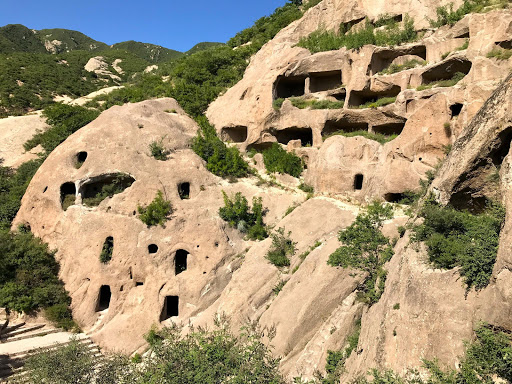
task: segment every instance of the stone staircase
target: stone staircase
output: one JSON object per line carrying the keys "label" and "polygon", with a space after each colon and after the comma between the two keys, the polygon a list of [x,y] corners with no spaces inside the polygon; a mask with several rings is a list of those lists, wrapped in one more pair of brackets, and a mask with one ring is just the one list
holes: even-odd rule
{"label": "stone staircase", "polygon": [[22,380],[25,373],[24,368],[25,360],[32,355],[38,353],[41,349],[50,350],[69,344],[74,338],[85,345],[100,361],[102,355],[97,345],[96,346],[87,334],[74,334],[60,330],[45,324],[27,324],[23,322],[10,325],[9,322],[2,320],[0,313],[0,383],[4,383],[15,377]]}

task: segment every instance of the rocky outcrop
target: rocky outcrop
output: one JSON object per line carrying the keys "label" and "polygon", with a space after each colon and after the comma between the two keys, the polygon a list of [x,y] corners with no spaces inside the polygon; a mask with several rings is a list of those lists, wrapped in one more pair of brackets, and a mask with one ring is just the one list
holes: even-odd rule
{"label": "rocky outcrop", "polygon": [[[118,81],[121,81],[121,78],[117,75],[113,74],[109,69],[109,64],[106,62],[104,57],[100,56],[96,56],[89,59],[89,60],[84,67],[85,70],[89,72],[94,72],[96,75]],[[121,73],[118,64],[120,63],[120,59],[116,59],[112,64],[112,68],[117,71],[115,72]]]}
{"label": "rocky outcrop", "polygon": [[[445,26],[436,30],[426,29],[417,42],[395,47],[379,47],[368,45],[358,50],[339,50],[312,54],[296,45],[300,39],[319,29],[336,30],[341,24],[353,28],[367,16],[373,21],[383,14],[393,15],[400,21],[408,14],[414,18],[416,29],[427,28],[427,18],[433,18],[436,7],[446,3],[424,1],[384,4],[329,1],[325,0],[307,12],[304,17],[284,29],[254,56],[242,80],[211,104],[207,114],[222,136],[244,148],[265,149],[271,142],[278,142],[296,151],[309,164],[305,179],[320,192],[348,195],[363,200],[387,197],[416,189],[425,172],[435,166],[492,92],[512,67],[512,61],[487,58],[486,54],[511,38],[512,11],[506,10],[468,15],[452,27]],[[339,102],[339,109],[298,109],[288,100],[293,96],[308,100]],[[392,141],[383,145],[364,139],[328,138],[334,134],[355,132],[364,131],[385,135]],[[451,87],[438,87],[431,84],[450,79],[459,71],[466,77]],[[410,60],[417,60],[416,67],[389,74],[385,71],[393,65],[403,64]],[[364,169],[365,181],[362,188],[354,188],[356,170],[353,163]],[[385,97],[397,100],[383,107],[365,107],[365,103]],[[287,99],[278,110],[274,110],[273,103],[278,99]]]}
{"label": "rocky outcrop", "polygon": [[0,119],[0,159],[4,159],[2,165],[16,168],[20,165],[27,161],[37,158],[37,153],[43,149],[39,146],[28,152],[25,151],[23,144],[34,136],[37,132],[47,130],[48,126],[46,123],[46,119],[42,117],[40,111],[30,115],[15,117],[11,117]]}

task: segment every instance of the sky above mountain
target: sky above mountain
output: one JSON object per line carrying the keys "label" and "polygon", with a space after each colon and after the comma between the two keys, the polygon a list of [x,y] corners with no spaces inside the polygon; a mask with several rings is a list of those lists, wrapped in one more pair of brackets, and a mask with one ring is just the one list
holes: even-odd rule
{"label": "sky above mountain", "polygon": [[50,0],[44,1],[36,0],[14,1],[1,0],[0,26],[8,24],[22,24],[32,29],[64,28],[79,31],[96,40],[111,44],[129,40],[135,40],[159,45],[180,51],[186,51],[199,42],[208,41],[225,42],[241,30],[251,26],[258,18],[271,14],[276,8],[285,4],[287,0],[259,0],[255,1],[239,0],[220,0],[216,2],[204,0],[185,1],[167,0],[140,1],[128,0],[90,0],[86,1]]}

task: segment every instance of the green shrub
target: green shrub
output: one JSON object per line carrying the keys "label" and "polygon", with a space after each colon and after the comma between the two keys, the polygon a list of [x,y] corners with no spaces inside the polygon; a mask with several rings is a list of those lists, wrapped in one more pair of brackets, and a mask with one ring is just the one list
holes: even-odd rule
{"label": "green shrub", "polygon": [[272,290],[275,295],[277,296],[281,291],[284,287],[287,281],[283,280],[280,280]]}
{"label": "green shrub", "polygon": [[376,141],[382,144],[393,140],[399,136],[395,134],[391,135],[386,135],[378,133],[372,133],[364,130],[352,131],[347,132],[340,130],[324,137],[324,141],[325,140],[330,137],[337,135],[341,135],[346,137],[350,137],[361,136],[366,138],[372,140]]}
{"label": "green shrub", "polygon": [[283,102],[284,104],[285,99],[283,98],[278,98],[273,101],[273,106],[274,110],[278,110],[277,111],[281,109]]}
{"label": "green shrub", "polygon": [[427,64],[427,62],[423,60],[422,60],[413,59],[408,61],[403,64],[391,64],[389,67],[379,73],[382,74],[392,74],[400,72],[406,70],[418,67],[419,66],[423,66]]}
{"label": "green shrub", "polygon": [[263,151],[264,164],[268,172],[272,172],[285,173],[290,175],[294,177],[299,177],[303,170],[302,160],[297,156],[293,153],[290,153],[285,150],[277,143],[273,143],[271,147]]}
{"label": "green shrub", "polygon": [[450,87],[454,86],[459,82],[466,76],[463,72],[458,72],[454,74],[452,78],[447,80],[435,81],[427,84],[421,85],[416,89],[419,91],[427,89],[430,89],[434,87]]}
{"label": "green shrub", "polygon": [[304,192],[309,193],[314,193],[314,189],[313,186],[310,185],[303,182],[301,182],[298,188]]}
{"label": "green shrub", "polygon": [[0,158],[0,230],[4,230],[8,231],[11,227],[11,223],[14,219],[20,207],[22,198],[33,176],[42,163],[41,159],[34,160],[24,163],[16,170],[9,167],[2,166],[2,161]]}
{"label": "green shrub", "polygon": [[375,202],[368,206],[366,212],[359,214],[351,225],[345,229],[340,231],[338,237],[339,241],[344,244],[329,256],[328,264],[332,266],[340,266],[344,268],[352,268],[360,270],[367,274],[360,297],[370,305],[378,301],[383,292],[383,282],[385,282],[386,272],[382,266],[392,257],[393,252],[388,238],[382,234],[381,229],[385,220],[393,217],[391,206],[385,206]]}
{"label": "green shrub", "polygon": [[223,190],[224,207],[219,208],[219,215],[223,220],[228,222],[231,227],[236,228],[243,233],[247,233],[249,238],[253,240],[262,240],[268,236],[268,234],[262,219],[263,213],[262,198],[253,197],[253,205],[252,209],[249,207],[247,199],[239,192],[234,195],[234,200],[231,200]]}
{"label": "green shrub", "polygon": [[100,262],[105,264],[111,261],[113,254],[113,250],[114,244],[113,239],[112,237],[108,237],[105,241],[102,248],[99,259],[100,259]]}
{"label": "green shrub", "polygon": [[163,161],[167,160],[169,152],[164,148],[162,144],[162,140],[158,141],[154,141],[150,143],[149,149],[152,157],[153,157],[158,160]]}
{"label": "green shrub", "polygon": [[271,263],[277,267],[284,267],[290,265],[290,261],[289,257],[293,256],[296,250],[295,243],[290,238],[291,231],[285,234],[285,229],[281,227],[277,229],[277,231],[271,234],[272,241],[272,245],[265,258]]}
{"label": "green shrub", "polygon": [[206,161],[206,166],[209,171],[218,176],[225,177],[244,177],[248,175],[249,168],[247,163],[243,159],[239,151],[236,147],[228,147],[219,139],[213,126],[211,126],[206,118],[200,118],[198,121],[200,128],[197,135],[194,139],[192,144],[192,148],[196,154]]}
{"label": "green shrub", "polygon": [[374,101],[370,101],[358,106],[359,109],[374,108],[385,106],[396,102],[396,97],[381,97],[383,98],[379,98]]}
{"label": "green shrub", "polygon": [[[402,28],[399,27],[398,23],[393,22],[391,23],[387,22],[386,26],[382,29],[376,29],[375,25],[367,20],[365,26],[353,32],[345,33],[342,27],[338,33],[330,31],[318,30],[313,32],[307,37],[301,39],[297,45],[307,49],[312,53],[333,50],[337,50],[343,47],[350,49],[358,49],[366,45],[389,46],[399,45],[408,42],[415,41],[417,37],[417,33],[414,28],[414,22],[409,16],[405,16]],[[378,19],[375,24],[380,24]]]}
{"label": "green shrub", "polygon": [[511,58],[512,56],[512,49],[501,49],[495,48],[486,55],[487,58],[494,58],[501,61],[502,60],[507,60]]}
{"label": "green shrub", "polygon": [[171,202],[164,199],[162,191],[159,190],[156,196],[150,204],[146,207],[138,206],[137,210],[138,210],[140,220],[148,226],[160,225],[163,227],[165,222],[169,220],[169,216],[172,214],[173,210]]}
{"label": "green shrub", "polygon": [[67,331],[72,330],[77,330],[78,328],[72,317],[71,311],[68,305],[62,303],[60,304],[56,304],[45,309],[44,314],[46,319],[52,322],[55,326],[63,329]]}
{"label": "green shrub", "polygon": [[51,152],[61,143],[65,140],[72,134],[98,117],[99,112],[82,107],[63,104],[54,104],[45,108],[43,115],[47,120],[47,124],[51,126],[48,130],[37,133],[29,140],[24,145],[25,150],[30,150],[39,145],[43,147],[47,155]]}
{"label": "green shrub", "polygon": [[58,304],[68,306],[71,300],[58,276],[59,266],[54,257],[54,252],[50,252],[47,245],[39,239],[34,237],[30,231],[22,227],[15,233],[0,230],[0,306],[12,310],[25,313],[42,308],[48,308]]}
{"label": "green shrub", "polygon": [[452,26],[463,18],[466,14],[473,13],[478,13],[484,11],[486,7],[501,8],[507,8],[508,5],[507,0],[464,0],[464,3],[455,11],[453,7],[453,3],[444,6],[436,7],[437,18],[435,20],[429,19],[430,25],[436,28],[446,25],[450,25]]}
{"label": "green shrub", "polygon": [[455,49],[457,50],[455,51],[460,51],[468,49],[469,45],[469,39],[466,39],[465,43],[459,47]]}
{"label": "green shrub", "polygon": [[424,223],[414,228],[414,241],[424,241],[428,248],[429,261],[437,268],[452,268],[456,266],[460,266],[460,273],[468,290],[474,287],[478,290],[486,287],[489,283],[496,258],[499,242],[499,236],[504,221],[505,209],[497,204],[491,204],[486,212],[479,214],[472,214],[468,212],[461,212],[449,207],[441,207],[431,199],[427,199],[420,212],[420,216],[424,218]]}

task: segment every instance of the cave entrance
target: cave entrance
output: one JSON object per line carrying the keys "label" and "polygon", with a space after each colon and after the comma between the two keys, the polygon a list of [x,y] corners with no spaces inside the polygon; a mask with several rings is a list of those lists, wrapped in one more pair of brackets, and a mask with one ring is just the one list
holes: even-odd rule
{"label": "cave entrance", "polygon": [[66,211],[68,207],[75,204],[76,194],[76,188],[75,184],[71,182],[67,182],[67,183],[62,184],[60,190],[60,196],[62,208],[65,212]]}
{"label": "cave entrance", "polygon": [[83,151],[78,153],[77,153],[75,161],[75,168],[80,169],[83,164],[86,160],[88,155],[87,152]]}
{"label": "cave entrance", "polygon": [[189,253],[186,250],[180,249],[176,251],[175,258],[175,275],[177,275],[187,270],[187,261]]}
{"label": "cave entrance", "polygon": [[274,99],[283,98],[296,97],[301,96],[305,94],[305,84],[306,76],[292,76],[288,77],[284,76],[278,76],[274,86]]}
{"label": "cave entrance", "polygon": [[451,105],[450,108],[452,118],[455,117],[459,116],[463,107],[463,104],[459,103],[454,103],[456,104]]}
{"label": "cave entrance", "polygon": [[186,182],[178,184],[178,192],[181,200],[190,198],[190,183]]}
{"label": "cave entrance", "polygon": [[166,296],[164,300],[164,304],[161,313],[160,317],[160,321],[164,321],[172,317],[179,316],[179,297],[177,296]]}
{"label": "cave entrance", "polygon": [[405,122],[399,122],[397,123],[391,123],[374,126],[372,128],[373,132],[377,134],[382,134],[388,136],[397,135],[397,136],[401,134],[405,125]]}
{"label": "cave entrance", "polygon": [[460,58],[454,58],[441,63],[426,71],[422,75],[422,80],[423,84],[435,83],[436,82],[453,79],[456,74],[460,72],[465,75],[469,73],[472,67],[472,62],[466,59]]}
{"label": "cave entrance", "polygon": [[372,56],[370,67],[370,71],[371,75],[377,74],[383,71],[389,67],[394,61],[400,57],[407,56],[403,58],[398,61],[399,64],[403,64],[399,61],[405,62],[409,57],[411,60],[415,59],[419,61],[426,60],[426,45],[419,45],[406,49],[385,49],[377,50]]}
{"label": "cave entrance", "polygon": [[389,104],[394,103],[394,100],[389,100],[390,102],[386,103],[378,104],[379,100],[387,98],[394,98],[400,93],[401,89],[398,85],[394,85],[389,90],[378,92],[368,90],[362,91],[354,91],[350,92],[348,103],[348,108],[366,108],[375,107],[371,105],[371,103],[378,103],[374,106],[383,106]]}
{"label": "cave entrance", "polygon": [[350,133],[360,131],[368,131],[368,123],[350,122],[342,120],[337,121],[335,120],[327,120],[322,131],[322,136],[326,137],[338,133]]}
{"label": "cave entrance", "polygon": [[332,90],[341,87],[342,83],[342,74],[341,70],[335,70],[333,71],[317,72],[309,74],[310,80],[310,93]]}
{"label": "cave entrance", "polygon": [[102,285],[100,289],[96,311],[99,312],[108,309],[110,304],[111,296],[111,291],[110,286],[106,285]]}
{"label": "cave entrance", "polygon": [[98,206],[102,201],[108,197],[112,197],[116,194],[121,193],[132,185],[135,180],[134,178],[128,175],[119,173],[120,174],[102,175],[94,178],[90,181],[82,186],[80,191],[84,205],[91,207]]}
{"label": "cave entrance", "polygon": [[354,190],[362,190],[364,178],[365,177],[361,174],[356,174],[354,178]]}
{"label": "cave entrance", "polygon": [[313,145],[313,134],[311,128],[305,128],[291,127],[286,129],[278,130],[274,130],[273,133],[279,143],[287,145],[289,141],[294,140],[300,140],[302,146]]}
{"label": "cave entrance", "polygon": [[154,254],[158,252],[158,246],[155,244],[149,244],[148,247],[148,253],[150,254]]}
{"label": "cave entrance", "polygon": [[248,136],[248,128],[245,126],[236,126],[234,127],[226,127],[222,128],[221,133],[221,139],[224,141],[230,141],[236,143],[242,143],[246,141]]}

